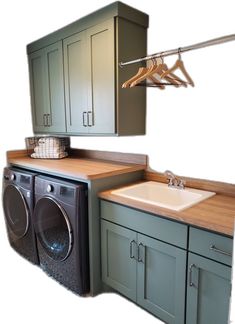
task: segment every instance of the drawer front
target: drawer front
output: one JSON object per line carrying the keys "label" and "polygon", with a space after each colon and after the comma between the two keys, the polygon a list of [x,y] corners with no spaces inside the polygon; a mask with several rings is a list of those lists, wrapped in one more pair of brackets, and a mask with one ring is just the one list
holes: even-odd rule
{"label": "drawer front", "polygon": [[101,218],[105,219],[112,222],[152,237],[180,247],[186,249],[187,247],[187,226],[179,223],[175,222],[153,215],[130,208],[126,207],[113,203],[101,200]]}
{"label": "drawer front", "polygon": [[189,238],[189,250],[212,259],[216,261],[221,262],[230,266],[231,266],[232,262],[233,239],[217,234],[202,230],[190,227]]}

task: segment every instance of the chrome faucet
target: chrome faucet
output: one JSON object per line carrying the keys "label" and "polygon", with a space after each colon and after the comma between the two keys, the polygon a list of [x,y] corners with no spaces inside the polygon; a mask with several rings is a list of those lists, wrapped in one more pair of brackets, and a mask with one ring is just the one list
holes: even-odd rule
{"label": "chrome faucet", "polygon": [[185,181],[179,178],[175,175],[174,174],[172,171],[168,170],[167,169],[164,173],[169,181],[168,182],[168,186],[171,187],[177,188],[180,189],[184,189]]}

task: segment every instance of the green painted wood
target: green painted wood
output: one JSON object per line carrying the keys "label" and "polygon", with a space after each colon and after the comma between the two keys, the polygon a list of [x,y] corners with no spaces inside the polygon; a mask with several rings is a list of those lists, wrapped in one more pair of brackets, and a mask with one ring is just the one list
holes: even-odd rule
{"label": "green painted wood", "polygon": [[34,132],[43,132],[47,129],[44,123],[44,116],[47,112],[46,105],[46,97],[45,88],[46,82],[45,77],[46,73],[45,66],[45,59],[44,50],[41,50],[29,55],[28,60],[29,65],[30,85],[31,107],[32,114],[33,128]]}
{"label": "green painted wood", "polygon": [[[216,261],[224,263],[230,266],[232,265],[233,239],[225,236],[202,230],[190,227],[189,238],[189,250],[191,251],[212,259]],[[225,252],[230,254],[230,256],[224,254],[219,252],[216,252],[210,249],[212,245],[221,250]]]}
{"label": "green painted wood", "polygon": [[[211,323],[216,324],[228,324],[229,303],[231,284],[230,285],[231,275],[231,268],[227,266],[197,255],[189,252],[188,265],[188,269],[187,302],[186,324],[207,324]],[[191,274],[190,276],[190,267],[194,264]]]}
{"label": "green painted wood", "polygon": [[49,115],[48,120],[47,133],[67,132],[66,131],[65,111],[64,106],[64,86],[63,65],[63,61],[62,42],[60,41],[45,48],[46,64],[46,73],[45,77],[46,85],[45,90],[46,88],[47,110]]}
{"label": "green painted wood", "polygon": [[136,301],[136,273],[137,243],[137,235],[135,232],[109,222],[102,220],[101,223],[101,237],[102,265],[102,278],[105,283],[121,293],[130,299]]}
{"label": "green painted wood", "polygon": [[121,135],[138,135],[145,134],[146,120],[146,87],[136,87],[129,89],[123,89],[122,84],[136,74],[141,64],[141,63],[131,65],[121,68],[118,64],[119,62],[123,62],[131,60],[135,58],[142,57],[147,55],[147,29],[146,29],[139,25],[134,24],[128,20],[117,17],[116,20],[116,28],[118,37],[116,39],[116,51],[117,59],[116,64],[117,104],[117,133]]}
{"label": "green painted wood", "polygon": [[[88,207],[89,241],[89,248],[90,270],[90,294],[93,296],[98,294],[104,291],[104,287],[102,283],[101,276],[101,248],[100,217],[101,219],[100,210],[100,201],[97,196],[100,191],[106,190],[115,186],[122,185],[136,181],[143,178],[143,171],[130,172],[132,173],[123,174],[96,180],[88,181]],[[81,179],[79,181],[85,181]],[[79,179],[73,179],[75,180],[79,180]]]}
{"label": "green painted wood", "polygon": [[86,50],[86,32],[82,32],[71,36],[67,38],[63,41],[64,53],[64,64],[65,86],[66,109],[67,123],[67,133],[87,133],[87,115],[86,116],[87,108],[87,94],[88,80],[87,67],[89,63]]}
{"label": "green painted wood", "polygon": [[63,63],[62,43],[60,40],[59,42],[33,53],[29,55],[30,86],[33,128],[35,133],[49,133],[64,132],[66,131],[65,124],[64,97]]}
{"label": "green painted wood", "polygon": [[27,47],[27,53],[29,54],[58,41],[65,38],[89,28],[97,24],[99,24],[111,18],[118,16],[130,21],[135,24],[143,26],[144,28],[148,28],[148,15],[119,1],[117,1],[88,15],[66,26],[57,30],[54,32],[31,43]]}
{"label": "green painted wood", "polygon": [[183,248],[187,248],[187,226],[176,222],[140,211],[113,203],[105,201],[101,201],[101,212],[102,218],[115,223],[121,225],[152,237]]}
{"label": "green painted wood", "polygon": [[140,252],[139,258],[144,262],[138,262],[138,270],[137,285],[138,289],[137,298],[137,303],[168,324],[180,324],[184,323],[185,305],[185,292],[186,270],[186,252],[178,248],[151,238],[138,234],[138,241]]}
{"label": "green painted wood", "polygon": [[[139,64],[123,69],[118,66],[119,62],[146,55],[147,47],[147,36],[148,16],[124,4],[117,2],[98,11],[29,45],[28,50],[33,59],[35,53],[42,51],[42,58],[33,60],[30,66],[31,89],[33,89],[32,106],[34,129],[35,133],[49,133],[79,135],[140,135],[145,134],[146,94],[146,89],[141,87],[133,89],[122,89],[122,83],[137,71]],[[50,127],[45,126],[45,114],[48,115]],[[63,86],[63,68],[64,70],[64,89]],[[63,97],[65,92],[65,106]],[[63,42],[63,54],[61,42]],[[62,55],[64,55],[64,59],[62,63]],[[52,49],[50,53],[46,51]]]}
{"label": "green painted wood", "polygon": [[115,127],[115,67],[114,63],[115,61],[115,46],[114,41],[115,37],[114,20],[112,19],[86,30],[87,52],[86,56],[90,63],[88,65],[88,70],[86,74],[88,77],[88,98],[87,102],[88,124],[88,132],[94,134],[113,134],[116,132]]}

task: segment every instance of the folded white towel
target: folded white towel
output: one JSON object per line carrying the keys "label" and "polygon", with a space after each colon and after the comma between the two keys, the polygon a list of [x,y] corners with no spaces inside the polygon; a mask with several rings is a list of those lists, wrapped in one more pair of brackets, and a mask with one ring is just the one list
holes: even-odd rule
{"label": "folded white towel", "polygon": [[44,154],[49,153],[63,153],[65,150],[65,146],[55,147],[49,147],[41,146],[37,146],[34,148],[34,152],[37,153],[41,154],[40,153]]}
{"label": "folded white towel", "polygon": [[43,137],[38,140],[39,145],[43,144],[52,145],[60,145],[61,141],[60,138],[50,137]]}
{"label": "folded white towel", "polygon": [[68,156],[68,153],[67,152],[64,152],[60,153],[56,153],[46,154],[48,153],[44,154],[32,153],[31,156],[33,158],[41,158],[58,159],[63,158]]}

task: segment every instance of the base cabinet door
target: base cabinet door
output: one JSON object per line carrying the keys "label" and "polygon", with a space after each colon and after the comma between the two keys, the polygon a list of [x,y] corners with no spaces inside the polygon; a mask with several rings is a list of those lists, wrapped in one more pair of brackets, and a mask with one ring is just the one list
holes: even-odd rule
{"label": "base cabinet door", "polygon": [[181,249],[143,235],[138,234],[138,272],[137,280],[138,286],[137,299],[137,303],[164,321],[169,324],[180,324],[184,323],[185,303],[185,291],[186,269],[186,251],[182,250]]}
{"label": "base cabinet door", "polygon": [[102,255],[102,281],[122,294],[135,301],[136,301],[136,253],[137,241],[136,237],[137,235],[135,232],[109,222],[102,220],[101,225],[101,234],[102,239],[101,243]]}
{"label": "base cabinet door", "polygon": [[230,283],[231,277],[231,269],[230,267],[192,253],[189,253],[188,264],[188,273],[187,296],[187,309],[186,324],[207,324],[211,323],[216,324],[228,324],[228,319],[229,307],[230,291],[231,287]]}
{"label": "base cabinet door", "polygon": [[185,319],[185,293],[186,271],[186,251],[166,243],[157,240],[104,220],[101,220],[102,261],[102,276],[103,282],[135,302],[168,324],[183,324]]}

